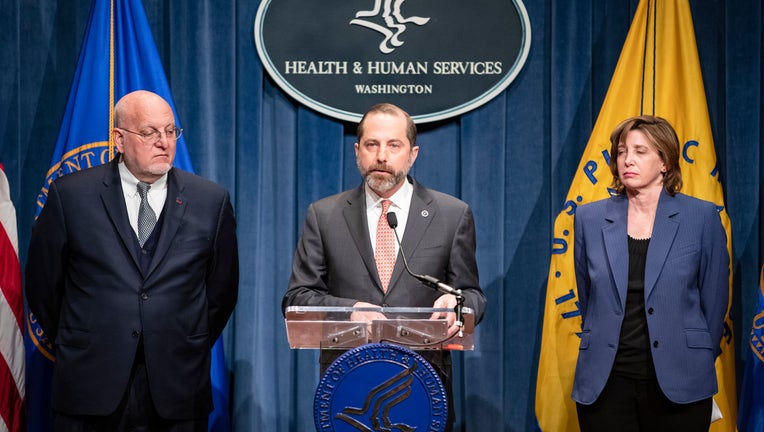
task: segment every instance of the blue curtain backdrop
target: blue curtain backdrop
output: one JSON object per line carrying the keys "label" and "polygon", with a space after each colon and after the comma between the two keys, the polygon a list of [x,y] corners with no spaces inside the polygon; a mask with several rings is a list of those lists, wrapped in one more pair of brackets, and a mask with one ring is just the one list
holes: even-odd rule
{"label": "blue curtain backdrop", "polygon": [[[459,427],[471,431],[533,429],[536,372],[553,221],[560,210],[607,89],[637,1],[611,0],[550,1],[524,0],[533,31],[531,51],[523,70],[507,90],[486,105],[458,118],[420,127],[420,154],[412,174],[425,185],[459,196],[473,206],[478,232],[478,262],[489,305],[477,336],[477,351],[456,355],[456,404]],[[289,276],[291,258],[307,206],[312,201],[360,183],[352,152],[355,126],[327,118],[301,106],[276,87],[264,72],[254,47],[253,26],[259,0],[211,1],[143,0],[169,82],[196,172],[230,189],[238,217],[242,275],[238,307],[226,333],[227,360],[233,381],[233,422],[235,431],[304,431],[312,429],[312,397],[318,377],[316,352],[289,350],[279,304]],[[735,299],[733,306],[739,377],[748,358],[747,338],[756,305],[759,267],[764,260],[762,212],[764,157],[762,153],[763,10],[760,1],[693,0],[691,6],[721,175],[732,226]],[[0,13],[0,146],[0,158],[5,165],[18,215],[21,260],[24,264],[37,196],[55,144],[90,7],[90,0],[4,0]]]}

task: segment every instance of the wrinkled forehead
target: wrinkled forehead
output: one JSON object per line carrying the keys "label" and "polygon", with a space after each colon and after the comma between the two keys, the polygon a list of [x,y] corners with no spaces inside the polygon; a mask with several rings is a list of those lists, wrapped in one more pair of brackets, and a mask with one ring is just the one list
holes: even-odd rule
{"label": "wrinkled forehead", "polygon": [[170,106],[160,98],[159,100],[149,101],[148,100],[139,102],[132,106],[129,115],[129,120],[136,126],[147,126],[161,128],[174,125],[175,121],[173,112]]}

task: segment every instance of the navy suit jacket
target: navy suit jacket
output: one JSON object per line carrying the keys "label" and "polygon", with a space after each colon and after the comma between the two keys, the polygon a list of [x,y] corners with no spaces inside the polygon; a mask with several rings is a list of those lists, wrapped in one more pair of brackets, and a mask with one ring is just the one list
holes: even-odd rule
{"label": "navy suit jacket", "polygon": [[[387,292],[383,292],[376,267],[367,220],[364,185],[318,201],[309,206],[302,234],[294,254],[291,279],[282,303],[282,310],[291,305],[349,307],[359,301],[390,307],[430,307],[442,293],[424,286],[406,272],[400,255],[396,261]],[[462,291],[465,298],[465,305],[474,310],[476,325],[482,317],[486,299],[479,285],[475,253],[476,247],[473,215],[467,204],[451,196],[425,188],[409,178],[414,187],[406,228],[401,241],[410,268],[414,273],[431,275]],[[427,359],[437,367],[451,361],[446,352],[432,352]],[[322,352],[322,363],[326,367],[333,356]]]}
{"label": "navy suit jacket", "polygon": [[[644,285],[645,306],[651,353],[659,385],[667,398],[677,403],[687,403],[710,397],[718,391],[714,362],[719,353],[729,291],[729,257],[726,245],[726,235],[714,204],[680,194],[673,197],[663,192],[659,200],[652,235],[647,252]],[[582,404],[591,404],[598,398],[610,375],[618,345],[626,300],[629,263],[627,225],[628,202],[625,196],[617,196],[579,207],[575,216],[575,267],[580,309],[582,314],[582,332],[573,388],[573,399]]]}
{"label": "navy suit jacket", "polygon": [[59,178],[50,185],[47,201],[33,229],[26,269],[26,295],[29,305],[49,339],[54,341],[56,359],[53,381],[53,409],[73,415],[108,415],[116,409],[125,392],[139,342],[142,336],[148,377],[155,407],[162,417],[176,419],[200,418],[212,409],[210,378],[210,349],[222,331],[235,305],[238,286],[238,256],[233,210],[227,192],[208,180],[174,168],[168,173],[167,198],[160,220],[162,224],[153,259],[145,274],[140,268],[137,238],[129,222],[116,161]]}

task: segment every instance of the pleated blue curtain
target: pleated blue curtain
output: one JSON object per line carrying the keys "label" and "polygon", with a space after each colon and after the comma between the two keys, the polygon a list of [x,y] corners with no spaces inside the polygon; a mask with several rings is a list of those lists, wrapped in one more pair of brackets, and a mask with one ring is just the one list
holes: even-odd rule
{"label": "pleated blue curtain", "polygon": [[[471,204],[476,218],[480,277],[490,303],[476,338],[477,350],[455,355],[455,388],[458,429],[472,431],[497,430],[518,431],[533,430],[536,371],[553,226],[608,88],[637,1],[610,0],[565,2],[525,0],[532,27],[532,50],[521,73],[505,92],[478,109],[460,117],[419,127],[420,155],[411,174],[427,186],[455,195]],[[292,255],[309,202],[360,184],[353,152],[355,125],[330,119],[294,102],[266,76],[257,56],[252,32],[259,0],[211,1],[143,0],[172,89],[195,171],[224,185],[231,191],[237,215],[241,265],[241,286],[238,306],[226,333],[227,359],[233,381],[233,421],[235,431],[311,431],[313,394],[318,378],[317,352],[289,350],[279,303],[289,278]],[[764,250],[762,246],[762,98],[762,6],[756,1],[693,0],[691,4],[719,164],[733,230],[733,266],[736,293],[733,314],[737,349],[745,351]],[[2,66],[0,72],[0,149],[18,215],[21,259],[25,260],[35,200],[50,161],[90,6],[90,0],[11,0],[0,8]]]}

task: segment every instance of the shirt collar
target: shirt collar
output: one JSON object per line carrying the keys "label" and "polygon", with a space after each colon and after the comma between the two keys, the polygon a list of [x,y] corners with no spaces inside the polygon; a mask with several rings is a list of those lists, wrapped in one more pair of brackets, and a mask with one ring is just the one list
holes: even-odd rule
{"label": "shirt collar", "polygon": [[384,199],[389,199],[392,203],[391,207],[396,207],[405,210],[409,207],[413,193],[413,186],[406,176],[400,189],[393,194],[390,198],[380,198],[364,181],[364,186],[366,198],[366,205],[367,211],[376,207],[381,207],[381,201]]}
{"label": "shirt collar", "polygon": [[[123,189],[129,196],[133,196],[137,195],[137,185],[139,181],[125,165],[123,161],[119,161],[118,167]],[[161,190],[166,189],[168,173],[166,173],[153,183],[151,185],[151,190]]]}

